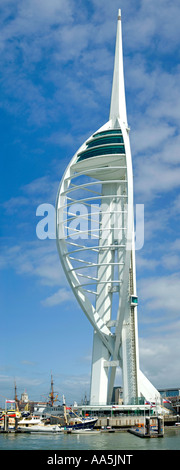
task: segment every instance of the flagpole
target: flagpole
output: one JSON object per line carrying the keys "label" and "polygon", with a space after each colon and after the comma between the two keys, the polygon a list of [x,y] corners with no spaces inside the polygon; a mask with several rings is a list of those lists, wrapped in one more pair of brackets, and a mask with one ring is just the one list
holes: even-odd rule
{"label": "flagpole", "polygon": [[7,423],[7,397],[5,400],[5,409],[4,424],[4,430],[6,433],[7,429],[7,426],[8,428]]}

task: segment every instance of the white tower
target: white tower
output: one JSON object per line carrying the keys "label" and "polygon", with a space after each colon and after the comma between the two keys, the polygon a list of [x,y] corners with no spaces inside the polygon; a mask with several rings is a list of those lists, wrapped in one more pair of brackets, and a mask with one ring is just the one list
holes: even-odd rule
{"label": "white tower", "polygon": [[92,362],[90,404],[105,404],[111,401],[117,366],[122,367],[123,385],[123,398],[125,404],[130,404],[142,396],[147,400],[159,400],[159,393],[142,373],[139,369],[139,360],[137,322],[137,304],[134,239],[133,183],[132,163],[126,109],[124,82],[121,21],[121,11],[119,9],[112,92],[109,121],[94,133],[80,148],[73,157],[66,170],[59,187],[56,206],[56,234],[58,251],[65,273],[73,291],[81,307],[94,328],[94,336]]}

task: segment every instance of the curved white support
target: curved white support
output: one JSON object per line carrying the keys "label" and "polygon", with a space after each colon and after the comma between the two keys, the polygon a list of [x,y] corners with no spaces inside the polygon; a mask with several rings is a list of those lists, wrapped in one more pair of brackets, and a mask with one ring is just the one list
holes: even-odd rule
{"label": "curved white support", "polygon": [[[81,161],[79,155],[88,148],[88,143],[95,137],[91,136],[75,154],[65,172],[60,185],[57,199],[56,210],[57,218],[56,229],[57,245],[62,265],[75,296],[84,312],[95,330],[92,369],[91,392],[91,403],[106,403],[111,395],[117,365],[124,363],[123,371],[126,371],[128,361],[132,362],[127,351],[120,354],[120,345],[122,347],[122,336],[125,330],[124,324],[127,322],[130,309],[129,298],[129,273],[131,265],[133,217],[132,167],[128,133],[123,124],[118,120],[115,128],[111,119],[95,133],[104,132],[111,136],[111,130],[122,134],[125,149],[123,154],[104,154],[86,158]],[[113,304],[115,296],[117,312],[116,319]],[[137,389],[133,389],[128,400],[132,399],[132,393],[137,394]],[[111,378],[108,385],[109,366],[111,370]],[[129,378],[124,381],[129,389]],[[107,399],[108,387],[109,385],[109,397]],[[138,382],[135,375],[134,383]],[[69,197],[73,192],[74,198]],[[130,374],[132,382],[132,369]]]}

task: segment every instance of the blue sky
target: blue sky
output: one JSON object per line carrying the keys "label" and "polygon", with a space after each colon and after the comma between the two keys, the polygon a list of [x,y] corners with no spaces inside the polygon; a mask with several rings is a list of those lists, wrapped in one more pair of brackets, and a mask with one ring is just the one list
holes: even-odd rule
{"label": "blue sky", "polygon": [[[180,112],[180,29],[180,1],[158,0],[117,0],[1,0],[0,29],[0,74],[1,166],[1,250],[0,261],[1,279],[0,404],[4,403],[4,397],[13,398],[14,379],[17,383],[18,397],[26,389],[31,399],[39,399],[49,391],[51,369],[60,398],[64,392],[68,401],[79,400],[89,391],[93,331],[73,296],[63,273],[58,257],[55,240],[39,240],[36,235],[36,225],[40,219],[35,215],[39,204],[48,203],[54,205],[59,183],[67,164],[84,140],[108,120],[109,112],[118,8],[122,9],[124,62],[128,121],[131,128],[130,134],[134,173],[134,202],[145,205],[145,242],[143,248],[137,252],[137,273],[140,363],[142,370],[157,388],[180,386],[180,308],[179,303],[180,281]],[[120,374],[117,378],[117,384],[121,384]]]}

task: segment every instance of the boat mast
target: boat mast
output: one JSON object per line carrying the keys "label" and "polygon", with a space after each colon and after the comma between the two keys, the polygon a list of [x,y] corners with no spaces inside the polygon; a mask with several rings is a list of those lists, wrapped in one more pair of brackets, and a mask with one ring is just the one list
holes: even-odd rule
{"label": "boat mast", "polygon": [[64,414],[64,418],[66,425],[67,423],[67,417],[66,408],[65,397],[63,394],[63,400]]}
{"label": "boat mast", "polygon": [[15,406],[16,410],[19,411],[18,402],[17,394],[17,390],[16,381],[14,381],[14,385],[15,395],[14,394]]}
{"label": "boat mast", "polygon": [[53,407],[54,401],[54,391],[53,387],[54,383],[53,382],[53,377],[51,372],[51,387],[50,398],[50,402]]}

